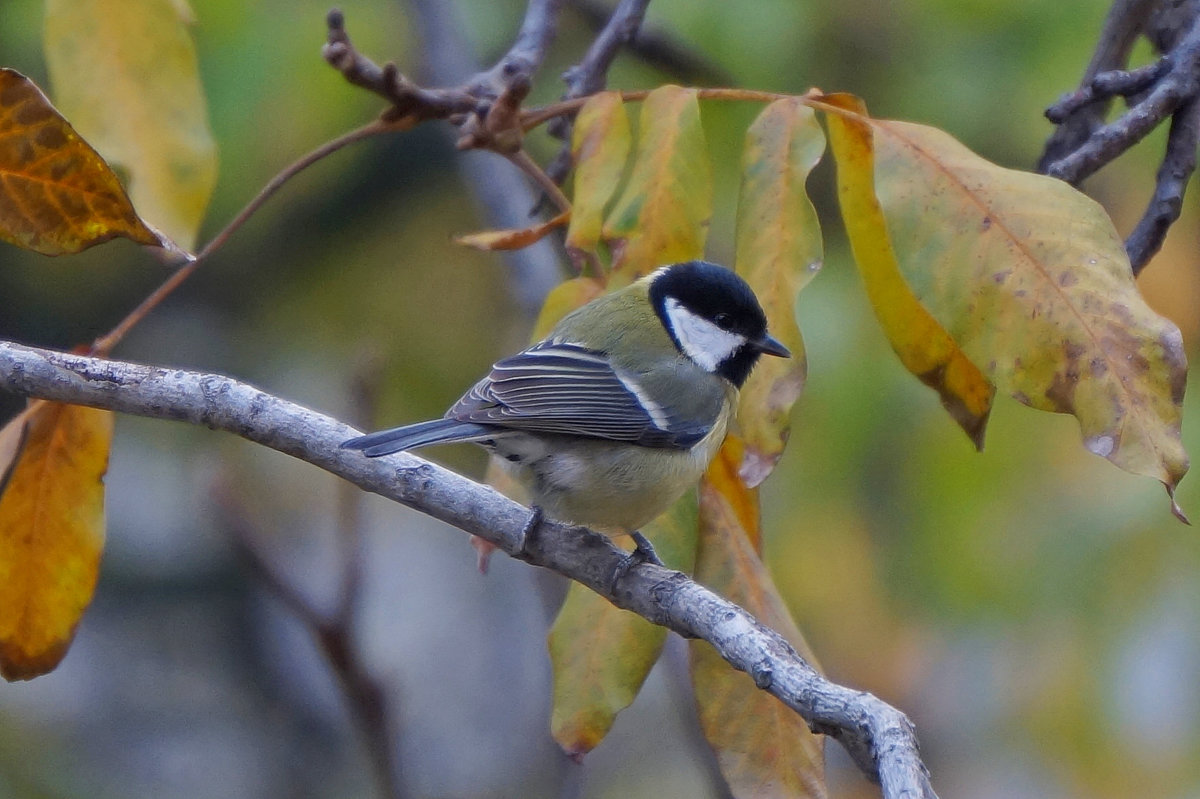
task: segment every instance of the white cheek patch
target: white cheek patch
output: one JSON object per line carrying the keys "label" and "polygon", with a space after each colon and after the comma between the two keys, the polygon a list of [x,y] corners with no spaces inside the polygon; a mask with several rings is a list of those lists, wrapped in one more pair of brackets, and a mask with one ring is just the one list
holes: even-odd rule
{"label": "white cheek patch", "polygon": [[745,337],[722,329],[710,321],[688,310],[673,298],[668,297],[665,302],[665,309],[676,337],[684,354],[706,371],[715,372],[721,363],[730,357],[748,341]]}

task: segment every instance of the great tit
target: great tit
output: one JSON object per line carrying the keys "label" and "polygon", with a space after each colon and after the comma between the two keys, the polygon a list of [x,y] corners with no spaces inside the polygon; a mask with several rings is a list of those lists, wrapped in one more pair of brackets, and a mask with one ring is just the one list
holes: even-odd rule
{"label": "great tit", "polygon": [[730,269],[699,260],[662,267],[637,282],[592,301],[563,318],[545,340],[499,362],[439,419],[376,432],[343,442],[342,446],[375,457],[440,443],[471,442],[481,445],[515,468],[516,477],[530,490],[535,510],[561,521],[588,526],[613,535],[633,535],[643,559],[657,560],[638,530],[667,509],[700,478],[722,444],[741,387],[761,354],[789,357],[788,349],[768,333],[765,316],[750,286]]}

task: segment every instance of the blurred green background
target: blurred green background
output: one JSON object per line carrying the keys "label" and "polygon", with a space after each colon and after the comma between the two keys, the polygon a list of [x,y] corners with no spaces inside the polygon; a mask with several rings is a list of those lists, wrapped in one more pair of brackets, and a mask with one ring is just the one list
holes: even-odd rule
{"label": "blurred green background", "polygon": [[[787,456],[765,487],[768,564],[830,678],[877,694],[913,717],[940,795],[963,797],[1191,797],[1200,793],[1200,541],[1173,519],[1159,484],[1122,473],[1080,447],[1076,422],[999,401],[984,454],[976,454],[930,392],[904,373],[871,318],[842,238],[826,163],[812,181],[827,233],[827,266],[798,302],[811,365]],[[30,684],[0,684],[0,797],[342,797],[374,795],[367,764],[336,687],[304,633],[237,558],[213,489],[232,486],[273,560],[317,603],[331,604],[337,577],[338,485],[318,470],[221,434],[168,423],[120,418],[109,476],[109,539],[98,594],[62,667]],[[225,373],[345,419],[354,415],[355,379],[373,373],[381,390],[367,428],[439,415],[493,360],[525,342],[533,320],[502,258],[457,248],[451,236],[489,226],[462,180],[447,131],[430,126],[339,152],[292,182],[124,343],[117,357]],[[637,703],[581,767],[565,761],[548,736],[549,669],[543,639],[564,586],[554,578],[502,557],[481,577],[464,535],[375,498],[367,498],[361,651],[392,699],[405,785],[418,797],[723,796],[688,700],[683,650],[674,642]],[[1050,128],[1040,111],[1080,78],[1107,6],[1082,0],[942,0],[736,3],[654,0],[647,22],[707,57],[737,85],[799,93],[811,86],[860,93],[875,114],[937,125],[1004,166],[1031,167]],[[195,40],[222,165],[202,242],[218,230],[276,171],[321,142],[372,118],[381,104],[346,83],[320,59],[326,2],[193,0]],[[66,348],[105,332],[166,274],[135,246],[115,242],[71,258],[47,259],[0,244],[0,338]],[[1182,219],[1140,281],[1151,304],[1180,324],[1193,359],[1199,338],[1200,269],[1194,189]],[[345,0],[348,31],[362,51],[420,77],[424,54],[407,3]],[[730,262],[740,140],[754,108],[704,105],[719,194],[708,256]],[[1156,134],[1087,185],[1127,233],[1149,194],[1164,136]],[[46,85],[39,0],[0,2],[0,61]],[[457,0],[473,54],[490,63],[509,45],[524,3]],[[553,100],[562,90],[556,76],[580,56],[592,33],[569,6],[534,100]],[[830,781],[834,797],[878,795],[831,744]],[[612,86],[638,89],[674,79],[624,56],[611,71]],[[479,475],[483,455],[464,447],[433,453],[446,464]],[[1196,386],[1189,391],[1185,443],[1198,452]],[[1190,476],[1178,495],[1184,509],[1200,515],[1200,490]],[[557,147],[539,132],[529,146],[545,162]],[[21,402],[0,395],[5,416]]]}

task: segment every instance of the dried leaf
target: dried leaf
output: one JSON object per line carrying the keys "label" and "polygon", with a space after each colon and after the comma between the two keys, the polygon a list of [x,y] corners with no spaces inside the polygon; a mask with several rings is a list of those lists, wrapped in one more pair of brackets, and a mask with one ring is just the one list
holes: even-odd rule
{"label": "dried leaf", "polygon": [[45,43],[47,63],[54,86],[57,105],[87,140],[113,164],[122,167],[130,177],[129,194],[141,214],[183,247],[191,249],[216,180],[216,148],[208,126],[206,106],[198,72],[195,51],[187,26],[186,5],[177,0],[47,0],[45,7]]}
{"label": "dried leaf", "polygon": [[889,229],[874,190],[874,148],[872,130],[862,101],[851,95],[823,95],[821,102],[849,113],[830,111],[826,115],[831,147],[837,166],[838,193],[842,216],[868,297],[886,336],[907,369],[940,394],[944,406],[977,446],[981,448],[995,388],[918,299],[901,273],[889,234]]}
{"label": "dried leaf", "polygon": [[[693,681],[701,727],[716,755],[720,769],[735,797],[746,798],[826,797],[822,740],[810,731],[804,720],[771,695],[757,688],[749,675],[732,669],[706,641],[690,641]],[[734,473],[741,458],[737,443],[731,438],[700,486],[700,535],[695,576],[698,581],[748,610],[758,619],[787,638],[810,664],[817,664],[751,542],[761,537],[758,531],[745,528],[748,519],[757,527],[757,489],[747,488]]]}
{"label": "dried leaf", "polygon": [[820,226],[815,209],[806,192],[805,181],[824,153],[825,139],[812,110],[794,98],[771,103],[748,129],[742,165],[743,173],[738,205],[736,269],[746,278],[763,304],[772,333],[792,351],[791,359],[763,358],[740,393],[739,426],[746,450],[740,469],[741,478],[750,488],[761,484],[781,457],[790,431],[790,410],[804,387],[807,368],[806,352],[794,312],[797,294],[821,268],[823,253]]}
{"label": "dried leaf", "polygon": [[[551,727],[554,738],[568,755],[578,760],[600,743],[611,727],[617,714],[632,702],[660,654],[667,631],[636,615],[619,609],[595,593],[574,583],[547,639],[555,678]],[[677,502],[672,509],[646,527],[644,533],[651,539],[659,556],[672,568],[690,569],[694,557],[697,522],[696,497],[693,491]]]}
{"label": "dried leaf", "polygon": [[141,221],[113,171],[60,114],[32,81],[12,69],[0,69],[0,239],[48,255],[72,254],[120,235],[146,245],[161,245],[159,238]]}
{"label": "dried leaf", "polygon": [[630,125],[623,101],[618,92],[602,92],[591,97],[579,111],[573,128],[572,155],[575,162],[572,217],[566,240],[566,247],[595,256],[601,233],[604,213],[620,183],[631,147]]}
{"label": "dried leaf", "polygon": [[695,259],[702,256],[712,210],[713,196],[712,172],[701,122],[696,90],[664,85],[648,94],[641,109],[638,140],[630,177],[604,225],[603,238],[610,243],[614,254],[611,288],[624,285],[662,265]]}
{"label": "dried leaf", "polygon": [[1187,366],[1178,328],[1146,306],[1136,286],[1122,242],[1101,206],[1060,180],[1003,168],[984,160],[942,131],[909,123],[873,119],[876,147],[876,184],[902,270],[913,290],[976,364],[980,364],[999,387],[1034,408],[1077,416],[1086,448],[1128,471],[1160,479],[1172,496],[1189,463],[1180,438],[1181,411]]}
{"label": "dried leaf", "polygon": [[22,434],[13,430],[24,425],[24,441],[0,499],[0,673],[8,680],[29,679],[54,669],[67,651],[77,624],[94,593],[104,536],[103,476],[107,468],[113,421],[113,413],[78,406],[47,402],[34,406],[0,431],[0,441]]}
{"label": "dried leaf", "polygon": [[527,228],[479,232],[455,237],[455,243],[485,251],[498,250],[502,251],[522,249],[539,241],[554,230],[566,224],[571,216],[570,212],[564,212],[544,222]]}

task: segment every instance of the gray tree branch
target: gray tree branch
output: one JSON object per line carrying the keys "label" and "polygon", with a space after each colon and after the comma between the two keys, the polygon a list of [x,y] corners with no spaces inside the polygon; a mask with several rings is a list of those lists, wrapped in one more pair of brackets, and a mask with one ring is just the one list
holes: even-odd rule
{"label": "gray tree branch", "polygon": [[[1048,140],[1037,170],[1076,185],[1126,151],[1167,119],[1173,119],[1167,147],[1156,181],[1156,189],[1140,222],[1125,244],[1135,276],[1160,248],[1171,224],[1178,218],[1187,182],[1195,167],[1196,148],[1200,135],[1196,110],[1200,95],[1200,2],[1196,0],[1114,0],[1094,55],[1078,90],[1064,96],[1046,111],[1046,116],[1059,127]],[[1164,56],[1158,62],[1133,70],[1125,69],[1133,43],[1139,34],[1145,34]],[[1107,125],[1103,122],[1112,97],[1126,96],[1129,109]]]}
{"label": "gray tree branch", "polygon": [[920,757],[913,727],[904,714],[870,694],[831,683],[805,662],[785,639],[746,612],[678,572],[648,564],[635,566],[610,590],[610,577],[625,555],[606,538],[585,529],[546,520],[527,541],[522,532],[530,512],[491,489],[407,453],[372,460],[338,446],[358,431],[336,420],[227,377],[68,354],[0,341],[0,388],[21,394],[149,417],[182,421],[228,432],[316,465],[357,485],[490,541],[509,555],[581,582],[619,606],[680,634],[708,641],[732,666],[751,675],[759,687],[770,692],[803,717],[814,730],[837,739],[869,777],[879,782],[885,799],[936,797]]}

